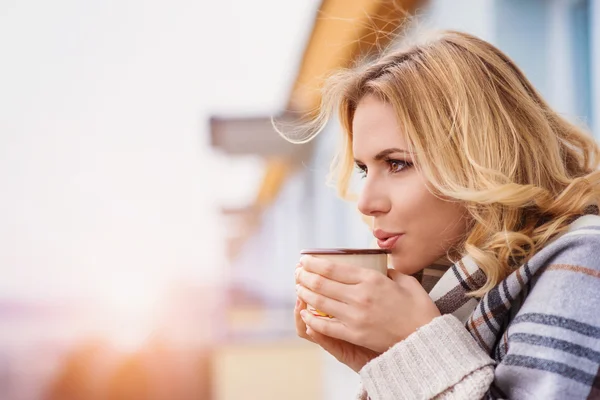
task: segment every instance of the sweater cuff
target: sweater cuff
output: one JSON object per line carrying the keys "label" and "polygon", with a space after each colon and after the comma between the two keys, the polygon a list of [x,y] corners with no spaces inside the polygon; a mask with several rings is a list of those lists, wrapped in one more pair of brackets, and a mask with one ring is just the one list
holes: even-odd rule
{"label": "sweater cuff", "polygon": [[482,348],[481,349],[460,321],[450,314],[436,318],[364,366],[359,373],[366,391],[372,400],[432,398],[458,383],[468,375],[479,369],[495,363]]}

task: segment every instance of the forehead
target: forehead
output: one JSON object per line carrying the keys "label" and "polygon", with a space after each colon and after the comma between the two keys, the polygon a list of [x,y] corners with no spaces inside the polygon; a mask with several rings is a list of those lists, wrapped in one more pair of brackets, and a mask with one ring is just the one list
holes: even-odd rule
{"label": "forehead", "polygon": [[356,109],[352,123],[353,141],[353,151],[356,157],[369,156],[387,148],[396,147],[402,149],[407,149],[407,144],[405,136],[402,132],[393,107],[388,103],[384,102],[373,96],[365,96],[359,103]]}

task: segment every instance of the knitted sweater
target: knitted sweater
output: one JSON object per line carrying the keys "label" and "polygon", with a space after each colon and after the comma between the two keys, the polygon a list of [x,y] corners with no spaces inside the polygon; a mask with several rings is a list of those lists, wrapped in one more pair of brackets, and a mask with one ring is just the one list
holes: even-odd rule
{"label": "knitted sweater", "polygon": [[568,231],[553,241],[479,300],[467,297],[465,293],[481,287],[486,276],[468,257],[448,269],[429,293],[443,314],[364,366],[360,373],[362,385],[358,398],[375,400],[418,399],[479,399],[483,398],[520,399],[538,398],[549,399],[600,399],[600,216],[585,215],[571,224]]}

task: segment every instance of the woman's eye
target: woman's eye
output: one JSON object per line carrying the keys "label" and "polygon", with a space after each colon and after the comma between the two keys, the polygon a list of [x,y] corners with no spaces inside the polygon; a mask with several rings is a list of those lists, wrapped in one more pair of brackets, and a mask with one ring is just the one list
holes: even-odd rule
{"label": "woman's eye", "polygon": [[360,176],[364,178],[365,177],[367,176],[367,168],[365,165],[357,164],[356,164],[356,169],[357,169]]}
{"label": "woman's eye", "polygon": [[390,172],[395,173],[399,172],[406,168],[410,166],[411,164],[405,161],[399,160],[388,160],[388,164],[389,166]]}
{"label": "woman's eye", "polygon": [[[412,166],[412,164],[406,161],[400,160],[385,160],[388,166],[389,172],[394,174],[403,171],[403,170]],[[362,178],[366,177],[368,173],[368,169],[366,165],[362,164],[355,164],[357,170],[359,174]]]}

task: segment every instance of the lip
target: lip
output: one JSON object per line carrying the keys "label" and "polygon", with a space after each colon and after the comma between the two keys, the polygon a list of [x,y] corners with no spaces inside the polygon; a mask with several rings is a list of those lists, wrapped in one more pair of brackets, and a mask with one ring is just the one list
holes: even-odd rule
{"label": "lip", "polygon": [[395,245],[397,241],[402,235],[403,234],[399,234],[388,238],[384,240],[382,240],[378,239],[377,242],[378,246],[382,249],[386,249],[388,250],[392,249]]}
{"label": "lip", "polygon": [[382,249],[387,249],[389,250],[393,248],[398,240],[404,233],[391,233],[384,231],[380,229],[373,230],[373,235],[377,238],[377,242],[378,246]]}

